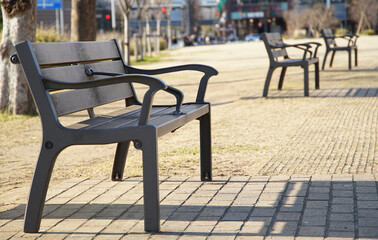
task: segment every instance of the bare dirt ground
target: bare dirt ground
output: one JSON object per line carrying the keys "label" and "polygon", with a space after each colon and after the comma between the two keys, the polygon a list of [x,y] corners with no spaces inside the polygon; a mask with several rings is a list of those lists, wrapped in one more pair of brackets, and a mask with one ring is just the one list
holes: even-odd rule
{"label": "bare dirt ground", "polygon": [[[198,63],[210,65],[219,70],[219,75],[211,79],[207,91],[206,100],[212,103],[213,172],[214,176],[256,175],[331,174],[378,173],[377,152],[378,97],[335,97],[331,94],[323,97],[303,97],[303,71],[299,68],[288,69],[282,93],[278,94],[276,90],[280,70],[274,72],[270,94],[280,97],[261,98],[262,90],[268,66],[268,58],[262,42],[253,42],[184,48],[170,51],[165,61],[138,67],[145,68],[155,68],[190,63]],[[39,118],[23,116],[0,122],[0,211],[7,210],[17,204],[25,202],[39,150],[41,138],[41,127]],[[336,53],[333,69],[328,67],[320,73],[320,89],[332,92],[353,91],[358,88],[378,89],[378,36],[359,38],[359,66],[347,71],[347,53]],[[199,149],[198,122],[193,122],[176,131],[161,138],[159,142],[159,156],[160,176],[199,176]],[[77,146],[68,148],[58,157],[52,177],[52,185],[69,178],[110,176],[111,167],[116,145],[104,146]],[[200,73],[182,72],[161,77],[168,83],[182,90],[185,94],[185,101],[193,101],[196,94]],[[141,152],[131,148],[126,167],[126,176],[138,176],[142,174],[141,161]],[[65,117],[63,121],[68,123],[84,117],[86,113],[79,113],[72,117]],[[175,101],[165,95],[157,95],[156,103]],[[314,88],[314,68],[310,68],[310,88]],[[325,46],[318,52],[322,62]],[[306,40],[288,40],[288,42],[302,42]],[[294,51],[290,53],[300,56],[300,52]],[[143,88],[137,86],[137,92],[142,92]]]}

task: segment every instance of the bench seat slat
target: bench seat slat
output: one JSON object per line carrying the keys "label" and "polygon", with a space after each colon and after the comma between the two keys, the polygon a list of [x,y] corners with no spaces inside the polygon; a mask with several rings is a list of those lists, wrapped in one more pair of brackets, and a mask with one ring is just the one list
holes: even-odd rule
{"label": "bench seat slat", "polygon": [[[197,118],[209,112],[209,108],[208,104],[193,104],[189,105],[184,105],[182,108],[183,115],[173,115],[173,111],[176,111],[175,106],[170,107],[162,106],[154,106],[151,111],[151,116],[148,124],[157,126],[158,130],[158,135],[161,136],[176,129]],[[122,111],[117,111],[110,114],[102,115],[81,122],[67,127],[67,128],[85,130],[108,130],[123,127],[128,127],[137,126],[138,124],[140,113],[140,108],[130,112],[126,112],[126,108]]]}
{"label": "bench seat slat", "polygon": [[123,99],[130,98],[134,96],[129,83],[123,83],[119,84],[111,85],[95,88],[66,91],[51,94],[51,98],[58,116],[61,116],[80,111],[86,109],[91,108],[108,103]]}
{"label": "bench seat slat", "polygon": [[81,82],[90,80],[99,79],[105,78],[110,76],[99,75],[87,76],[84,69],[90,68],[97,72],[106,72],[125,73],[125,69],[121,60],[117,60],[115,61],[108,61],[96,63],[91,63],[78,65],[74,65],[59,67],[54,67],[41,69],[42,73],[45,77],[64,82]]}
{"label": "bench seat slat", "polygon": [[83,62],[87,62],[104,60],[115,59],[120,59],[120,55],[118,51],[114,41],[105,41],[103,42],[75,42],[53,43],[33,43],[32,46],[36,55],[38,62],[41,67],[53,65],[66,64],[73,64]]}

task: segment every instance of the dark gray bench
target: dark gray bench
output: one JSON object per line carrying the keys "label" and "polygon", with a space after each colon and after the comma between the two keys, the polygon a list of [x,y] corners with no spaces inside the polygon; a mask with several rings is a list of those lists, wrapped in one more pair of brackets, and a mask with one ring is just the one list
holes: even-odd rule
{"label": "dark gray bench", "polygon": [[[158,138],[177,129],[190,121],[198,119],[200,123],[200,158],[201,180],[206,181],[212,180],[210,103],[204,101],[205,93],[209,78],[217,74],[216,69],[203,65],[184,65],[153,70],[143,70],[131,67],[125,64],[116,40],[100,42],[39,43],[22,42],[16,45],[17,54],[11,57],[12,62],[21,63],[41,118],[43,133],[43,140],[33,179],[25,215],[24,232],[38,232],[40,225],[46,194],[55,161],[60,152],[67,147],[74,145],[84,145],[117,143],[112,174],[112,180],[122,180],[128,148],[131,140],[137,149],[142,150],[143,166],[145,231],[159,231],[160,227],[158,160]],[[199,83],[198,93],[195,102],[183,103],[183,93],[179,90],[169,86],[161,80],[151,75],[175,72],[186,70],[200,71],[204,74]],[[88,119],[69,126],[63,126],[58,117],[76,112],[88,110]],[[161,90],[173,95],[177,101],[171,105],[152,105],[155,93]],[[125,102],[123,107],[105,115],[96,115],[95,107],[121,100]],[[140,83],[148,86],[142,102],[138,100],[132,83]]]}
{"label": "dark gray bench", "polygon": [[[334,36],[334,35],[331,29],[323,29],[322,28],[321,33],[326,45],[326,50],[322,66],[322,70],[324,70],[327,57],[328,53],[332,52],[331,60],[330,63],[330,67],[332,67],[333,62],[335,54],[338,51],[347,51],[348,53],[348,67],[350,71],[352,68],[351,58],[352,50],[354,50],[355,54],[355,66],[357,66],[358,62],[357,56],[358,50],[356,43],[359,36],[357,35],[352,35]],[[336,40],[337,38],[346,40],[348,44],[341,46],[337,45]]]}
{"label": "dark gray bench", "polygon": [[[319,59],[316,57],[318,48],[322,44],[315,42],[310,42],[298,44],[285,44],[282,39],[281,34],[277,33],[264,33],[260,36],[264,42],[269,58],[270,64],[264,87],[263,93],[263,97],[267,97],[271,78],[275,69],[279,67],[283,67],[281,73],[278,86],[278,90],[281,90],[283,83],[287,67],[302,67],[304,70],[304,95],[309,97],[309,65],[314,64],[315,66],[315,88],[319,90]],[[286,48],[290,48],[288,47],[292,47],[303,50],[303,55],[302,59],[293,59],[289,58]],[[315,50],[312,52],[310,49],[313,47],[310,45],[316,45]]]}

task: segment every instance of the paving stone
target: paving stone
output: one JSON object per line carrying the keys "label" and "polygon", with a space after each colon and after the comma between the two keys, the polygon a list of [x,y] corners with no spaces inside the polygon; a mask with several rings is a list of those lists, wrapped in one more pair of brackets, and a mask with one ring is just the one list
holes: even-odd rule
{"label": "paving stone", "polygon": [[325,227],[318,227],[310,226],[312,227],[306,226],[301,226],[299,229],[298,236],[309,237],[323,237],[325,234]]}
{"label": "paving stone", "polygon": [[356,192],[359,193],[377,193],[377,188],[374,186],[370,187],[356,187]]}
{"label": "paving stone", "polygon": [[279,212],[276,217],[276,219],[280,221],[280,220],[283,221],[298,221],[300,219],[301,213],[297,212],[291,212],[287,213],[283,212]]}
{"label": "paving stone", "polygon": [[294,235],[298,227],[298,222],[294,221],[277,221],[273,223],[272,229],[270,233],[270,235],[289,235]]}
{"label": "paving stone", "polygon": [[327,214],[327,209],[316,209],[306,208],[303,215],[306,216],[326,216]]}
{"label": "paving stone", "polygon": [[251,216],[254,217],[266,217],[273,216],[275,213],[277,209],[275,208],[265,207],[267,208],[255,208],[252,213]]}
{"label": "paving stone", "polygon": [[331,213],[330,216],[330,221],[354,221],[354,214],[352,213]]}
{"label": "paving stone", "polygon": [[307,201],[306,204],[306,208],[320,208],[325,209],[323,208],[328,208],[328,206],[329,202],[327,201],[315,201],[309,200],[311,201]]}
{"label": "paving stone", "polygon": [[359,218],[358,221],[358,226],[365,227],[372,227],[374,226],[378,228],[378,218]]}
{"label": "paving stone", "polygon": [[327,195],[330,191],[330,188],[328,187],[315,187],[313,186],[309,188],[310,195],[312,193],[327,193]]}
{"label": "paving stone", "polygon": [[354,204],[354,200],[353,198],[337,197],[333,197],[331,203],[332,201],[332,205],[352,205]]}
{"label": "paving stone", "polygon": [[231,221],[236,220],[241,221],[245,221],[248,216],[249,216],[249,212],[228,212],[222,219],[222,221]]}
{"label": "paving stone", "polygon": [[369,237],[369,238],[371,237],[376,238],[378,235],[378,228],[376,227],[359,227],[358,232],[358,236],[361,237]]}
{"label": "paving stone", "polygon": [[279,203],[278,201],[259,201],[254,205],[257,207],[277,207]]}
{"label": "paving stone", "polygon": [[362,210],[358,210],[358,217],[360,218],[364,217],[373,218],[378,218],[378,210],[376,209],[360,209]]}
{"label": "paving stone", "polygon": [[330,230],[335,231],[354,231],[355,229],[354,222],[335,222],[331,221],[330,224]]}
{"label": "paving stone", "polygon": [[329,200],[330,198],[329,194],[321,193],[320,193],[313,192],[309,193],[308,199],[311,200]]}
{"label": "paving stone", "polygon": [[215,233],[235,233],[239,232],[243,224],[243,221],[220,221],[215,227],[212,232],[212,234]]}
{"label": "paving stone", "polygon": [[263,217],[255,216],[251,216],[248,221],[257,222],[263,222],[266,226],[270,225],[271,222],[273,218],[271,217]]}
{"label": "paving stone", "polygon": [[302,220],[302,225],[305,226],[325,226],[326,224],[326,216],[311,216],[307,217],[304,217]]}
{"label": "paving stone", "polygon": [[294,196],[290,197],[285,197],[282,202],[284,204],[303,204],[304,202],[304,197],[301,197]]}
{"label": "paving stone", "polygon": [[[355,232],[347,232],[333,231],[329,231],[326,240],[354,240],[355,238]],[[359,240],[361,240],[360,238]]]}
{"label": "paving stone", "polygon": [[331,212],[334,213],[353,213],[354,211],[354,206],[352,205],[332,205],[331,208]]}
{"label": "paving stone", "polygon": [[366,209],[364,208],[373,209],[378,209],[378,201],[357,201],[357,207],[360,209]]}
{"label": "paving stone", "polygon": [[332,195],[332,197],[353,197],[353,191],[345,190],[333,190]]}
{"label": "paving stone", "polygon": [[377,194],[367,193],[357,193],[357,200],[365,200],[378,201],[378,196]]}
{"label": "paving stone", "polygon": [[246,222],[242,227],[240,234],[242,236],[265,236],[267,232],[268,227],[262,222]]}
{"label": "paving stone", "polygon": [[353,184],[351,183],[335,183],[331,185],[333,186],[332,187],[333,191],[340,190],[346,190],[353,191]]}

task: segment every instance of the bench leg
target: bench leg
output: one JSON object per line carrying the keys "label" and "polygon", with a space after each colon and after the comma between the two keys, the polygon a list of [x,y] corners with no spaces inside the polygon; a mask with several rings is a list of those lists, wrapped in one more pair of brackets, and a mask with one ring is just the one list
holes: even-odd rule
{"label": "bench leg", "polygon": [[278,90],[282,90],[283,83],[287,67],[283,67],[281,73],[279,82],[278,86]]}
{"label": "bench leg", "polygon": [[201,172],[201,180],[204,181],[211,181],[212,179],[212,160],[211,139],[211,121],[210,112],[205,115],[201,117],[200,118],[200,150]]}
{"label": "bench leg", "polygon": [[268,73],[267,75],[265,84],[263,92],[263,97],[267,97],[270,83],[271,79],[273,73],[275,68],[271,67],[269,67]]}
{"label": "bench leg", "polygon": [[330,67],[332,67],[334,58],[336,51],[333,51],[332,54],[330,63]]}
{"label": "bench leg", "polygon": [[304,96],[309,96],[309,72],[308,65],[303,67],[304,71]]}
{"label": "bench leg", "polygon": [[316,63],[315,64],[315,89],[319,89],[320,87],[319,72],[319,62],[318,62]]}
{"label": "bench leg", "polygon": [[358,53],[358,49],[356,47],[354,51],[355,51],[355,66],[358,66],[358,55],[357,57]]}
{"label": "bench leg", "polygon": [[146,138],[142,139],[143,162],[143,177],[144,199],[144,211],[145,231],[152,232],[158,232],[160,229],[160,218],[159,195],[159,187],[158,164],[158,153],[157,148],[158,146],[156,129],[153,129],[154,133],[150,134],[146,134]]}
{"label": "bench leg", "polygon": [[120,181],[123,179],[123,175],[126,161],[128,151],[130,143],[130,141],[125,141],[127,142],[122,142],[117,144],[117,148],[114,161],[112,173],[112,180],[115,181]]}
{"label": "bench leg", "polygon": [[24,226],[24,232],[29,233],[35,233],[39,231],[47,191],[55,161],[61,150],[55,150],[54,147],[50,149],[43,145],[38,159],[33,178],[28,201],[25,213]]}
{"label": "bench leg", "polygon": [[352,51],[349,47],[348,52],[348,69],[351,70],[352,68],[352,63],[351,65],[352,59],[352,55],[351,57],[352,53]]}
{"label": "bench leg", "polygon": [[324,70],[327,57],[327,56],[329,52],[330,51],[326,51],[326,52],[324,56],[322,67],[322,70]]}

